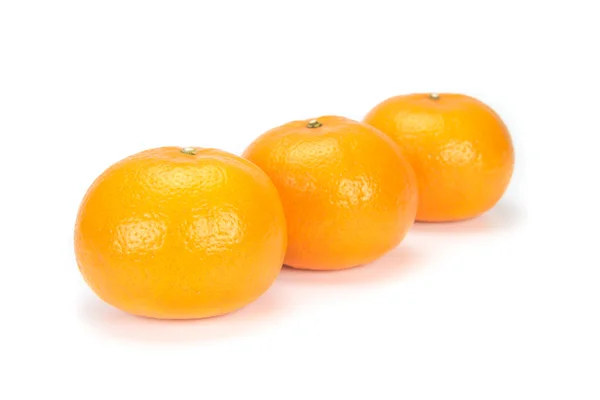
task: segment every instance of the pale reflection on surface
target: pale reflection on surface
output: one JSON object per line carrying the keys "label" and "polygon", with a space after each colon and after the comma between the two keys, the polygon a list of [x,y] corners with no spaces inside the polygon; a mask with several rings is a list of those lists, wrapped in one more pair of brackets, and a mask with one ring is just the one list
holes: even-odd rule
{"label": "pale reflection on surface", "polygon": [[267,329],[281,322],[281,318],[290,314],[283,292],[272,286],[263,296],[253,303],[238,311],[222,316],[196,320],[162,320],[133,316],[108,305],[89,293],[81,298],[78,309],[79,319],[99,334],[113,338],[138,342],[160,342],[172,344],[176,343],[203,342],[228,338],[234,336],[245,336],[262,329]]}
{"label": "pale reflection on surface", "polygon": [[325,285],[329,286],[334,285],[362,285],[366,287],[399,279],[416,269],[421,265],[423,265],[424,255],[411,246],[402,244],[379,259],[371,263],[347,269],[334,271],[323,271],[301,270],[285,266],[278,279],[280,285],[315,285],[320,286]]}
{"label": "pale reflection on surface", "polygon": [[516,229],[525,222],[527,215],[525,210],[521,208],[516,204],[508,201],[502,202],[502,201],[489,211],[474,218],[462,221],[437,223],[423,222],[417,222],[411,229],[417,233],[446,233],[465,234],[508,231]]}

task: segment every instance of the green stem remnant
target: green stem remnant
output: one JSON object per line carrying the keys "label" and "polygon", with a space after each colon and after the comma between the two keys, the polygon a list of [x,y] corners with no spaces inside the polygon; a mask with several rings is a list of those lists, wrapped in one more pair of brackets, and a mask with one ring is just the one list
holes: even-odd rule
{"label": "green stem remnant", "polygon": [[307,123],[307,128],[312,128],[310,129],[317,128],[318,128],[322,126],[322,123],[315,119],[312,120]]}
{"label": "green stem remnant", "polygon": [[181,149],[181,153],[183,153],[187,155],[195,155],[196,153],[196,149],[192,147],[186,147]]}

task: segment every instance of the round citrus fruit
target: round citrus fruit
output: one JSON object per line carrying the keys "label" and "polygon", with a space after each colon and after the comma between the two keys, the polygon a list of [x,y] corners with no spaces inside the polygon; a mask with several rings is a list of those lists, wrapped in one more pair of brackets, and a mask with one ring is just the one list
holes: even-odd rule
{"label": "round citrus fruit", "polygon": [[363,121],[389,135],[403,150],[414,169],[418,181],[419,197],[417,221],[449,221],[466,219],[477,216],[493,207],[503,195],[508,185],[513,171],[514,153],[511,138],[505,124],[493,110],[479,100],[460,94],[413,94],[389,98],[378,105],[367,114]]}
{"label": "round citrus fruit", "polygon": [[156,318],[173,319],[203,318],[227,313],[240,308],[256,299],[269,288],[281,269],[287,238],[284,212],[276,189],[266,174],[246,160],[223,151],[213,149],[164,147],[141,152],[112,165],[90,187],[80,206],[75,229],[75,249],[78,266],[85,280],[98,296],[110,304],[132,314]]}
{"label": "round citrus fruit", "polygon": [[341,117],[325,116],[315,120],[295,121],[268,131],[257,139],[246,149],[244,156],[262,168],[271,178],[280,193],[288,225],[288,247],[285,258],[285,265],[305,269],[328,270],[348,268],[373,261],[399,244],[413,223],[417,207],[416,182],[411,167],[393,141],[373,127]]}

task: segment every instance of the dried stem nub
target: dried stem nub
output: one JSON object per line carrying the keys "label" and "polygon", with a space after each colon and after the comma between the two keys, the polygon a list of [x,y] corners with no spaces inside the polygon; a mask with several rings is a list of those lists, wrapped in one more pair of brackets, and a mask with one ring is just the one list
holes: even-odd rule
{"label": "dried stem nub", "polygon": [[186,147],[181,149],[181,153],[183,153],[189,155],[195,155],[196,153],[196,149],[192,147]]}
{"label": "dried stem nub", "polygon": [[317,120],[318,119],[314,119],[310,121],[309,121],[307,125],[307,128],[312,128],[310,129],[318,128],[322,126],[322,123]]}

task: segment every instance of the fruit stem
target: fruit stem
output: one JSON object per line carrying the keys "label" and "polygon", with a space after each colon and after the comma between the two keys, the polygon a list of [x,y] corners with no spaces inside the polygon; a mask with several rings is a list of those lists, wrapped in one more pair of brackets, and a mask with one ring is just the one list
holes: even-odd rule
{"label": "fruit stem", "polygon": [[322,126],[322,123],[317,120],[318,119],[314,119],[310,121],[309,121],[307,125],[307,128],[312,128],[310,129],[318,128]]}
{"label": "fruit stem", "polygon": [[430,99],[435,100],[439,100],[440,98],[439,94],[437,93],[430,93],[429,96]]}
{"label": "fruit stem", "polygon": [[181,153],[183,153],[189,155],[195,155],[196,153],[196,149],[192,147],[186,147],[181,149]]}

